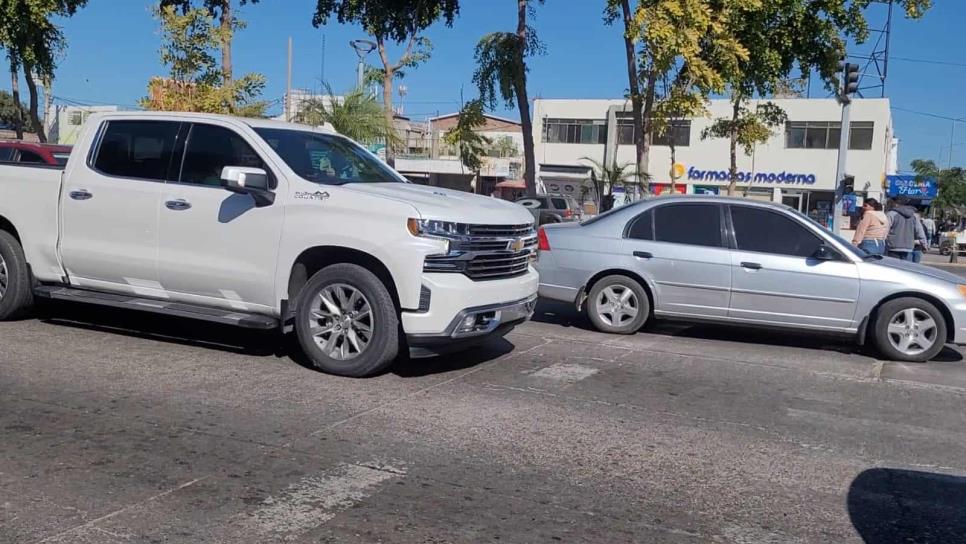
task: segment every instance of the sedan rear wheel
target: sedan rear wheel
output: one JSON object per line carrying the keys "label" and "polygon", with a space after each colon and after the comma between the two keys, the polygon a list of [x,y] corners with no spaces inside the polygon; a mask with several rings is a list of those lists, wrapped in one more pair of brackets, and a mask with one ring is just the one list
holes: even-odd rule
{"label": "sedan rear wheel", "polygon": [[596,282],[591,289],[586,303],[588,316],[595,327],[603,332],[619,334],[632,334],[641,328],[648,319],[650,311],[650,303],[647,293],[637,281],[629,277],[620,275],[611,275],[603,278]]}
{"label": "sedan rear wheel", "polygon": [[926,361],[933,358],[942,350],[947,338],[946,324],[942,315],[935,306],[924,300],[910,297],[889,301],[880,308],[875,326],[875,341],[883,355],[892,360],[916,362]]}

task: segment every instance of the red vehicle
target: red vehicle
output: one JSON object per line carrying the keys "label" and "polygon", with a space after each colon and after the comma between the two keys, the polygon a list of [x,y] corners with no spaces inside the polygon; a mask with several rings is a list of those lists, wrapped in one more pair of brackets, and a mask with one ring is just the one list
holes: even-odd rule
{"label": "red vehicle", "polygon": [[55,166],[63,166],[66,162],[73,147],[65,145],[45,144],[17,141],[0,141],[0,163],[9,162],[24,164],[33,164]]}

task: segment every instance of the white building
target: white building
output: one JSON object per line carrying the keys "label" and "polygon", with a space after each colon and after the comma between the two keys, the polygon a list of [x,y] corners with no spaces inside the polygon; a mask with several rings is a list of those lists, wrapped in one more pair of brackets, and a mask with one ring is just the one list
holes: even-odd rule
{"label": "white building", "polygon": [[[782,202],[825,221],[834,193],[841,109],[835,99],[772,99],[788,115],[788,123],[776,130],[769,142],[758,146],[750,156],[738,149],[739,188],[750,197]],[[533,110],[533,124],[538,180],[546,192],[579,194],[589,177],[589,163],[582,157],[590,157],[607,165],[635,163],[635,151],[630,103],[626,100],[555,100],[536,99]],[[675,181],[674,192],[699,193],[722,193],[727,185],[730,156],[728,139],[702,139],[701,133],[715,118],[730,117],[731,105],[728,100],[711,100],[710,116],[676,121],[665,135],[655,137],[651,148],[648,171],[651,175],[650,193],[671,192],[671,143],[673,138],[676,162],[685,166],[684,175]],[[855,176],[855,192],[880,198],[886,173],[895,162],[896,149],[888,99],[855,99],[851,111],[851,141],[845,173]]]}
{"label": "white building", "polygon": [[51,141],[56,140],[58,144],[67,145],[73,145],[77,141],[81,130],[88,117],[93,113],[110,112],[118,111],[120,107],[113,105],[105,106],[58,106],[56,109],[56,123],[50,128],[51,134],[56,134],[56,138],[51,136]]}

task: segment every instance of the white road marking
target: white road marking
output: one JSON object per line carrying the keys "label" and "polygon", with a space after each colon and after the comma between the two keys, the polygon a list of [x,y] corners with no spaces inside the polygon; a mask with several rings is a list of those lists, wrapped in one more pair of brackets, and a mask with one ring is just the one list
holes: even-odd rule
{"label": "white road marking", "polygon": [[598,368],[577,364],[573,364],[557,363],[544,368],[530,375],[534,377],[568,383],[575,383],[599,372]]}
{"label": "white road marking", "polygon": [[321,526],[337,514],[364,500],[375,492],[377,487],[384,482],[405,475],[405,470],[386,465],[340,464],[318,476],[306,477],[291,485],[279,496],[265,499],[262,507],[251,515],[248,524],[260,533],[276,537],[291,538]]}

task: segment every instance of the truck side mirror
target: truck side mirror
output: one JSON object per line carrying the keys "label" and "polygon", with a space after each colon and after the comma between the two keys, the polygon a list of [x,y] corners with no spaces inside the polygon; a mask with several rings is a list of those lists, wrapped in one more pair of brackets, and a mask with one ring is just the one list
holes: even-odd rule
{"label": "truck side mirror", "polygon": [[249,194],[255,199],[256,205],[260,207],[272,204],[275,199],[275,194],[268,189],[270,183],[268,174],[264,169],[238,166],[225,166],[221,173],[221,184],[226,190],[240,194]]}

